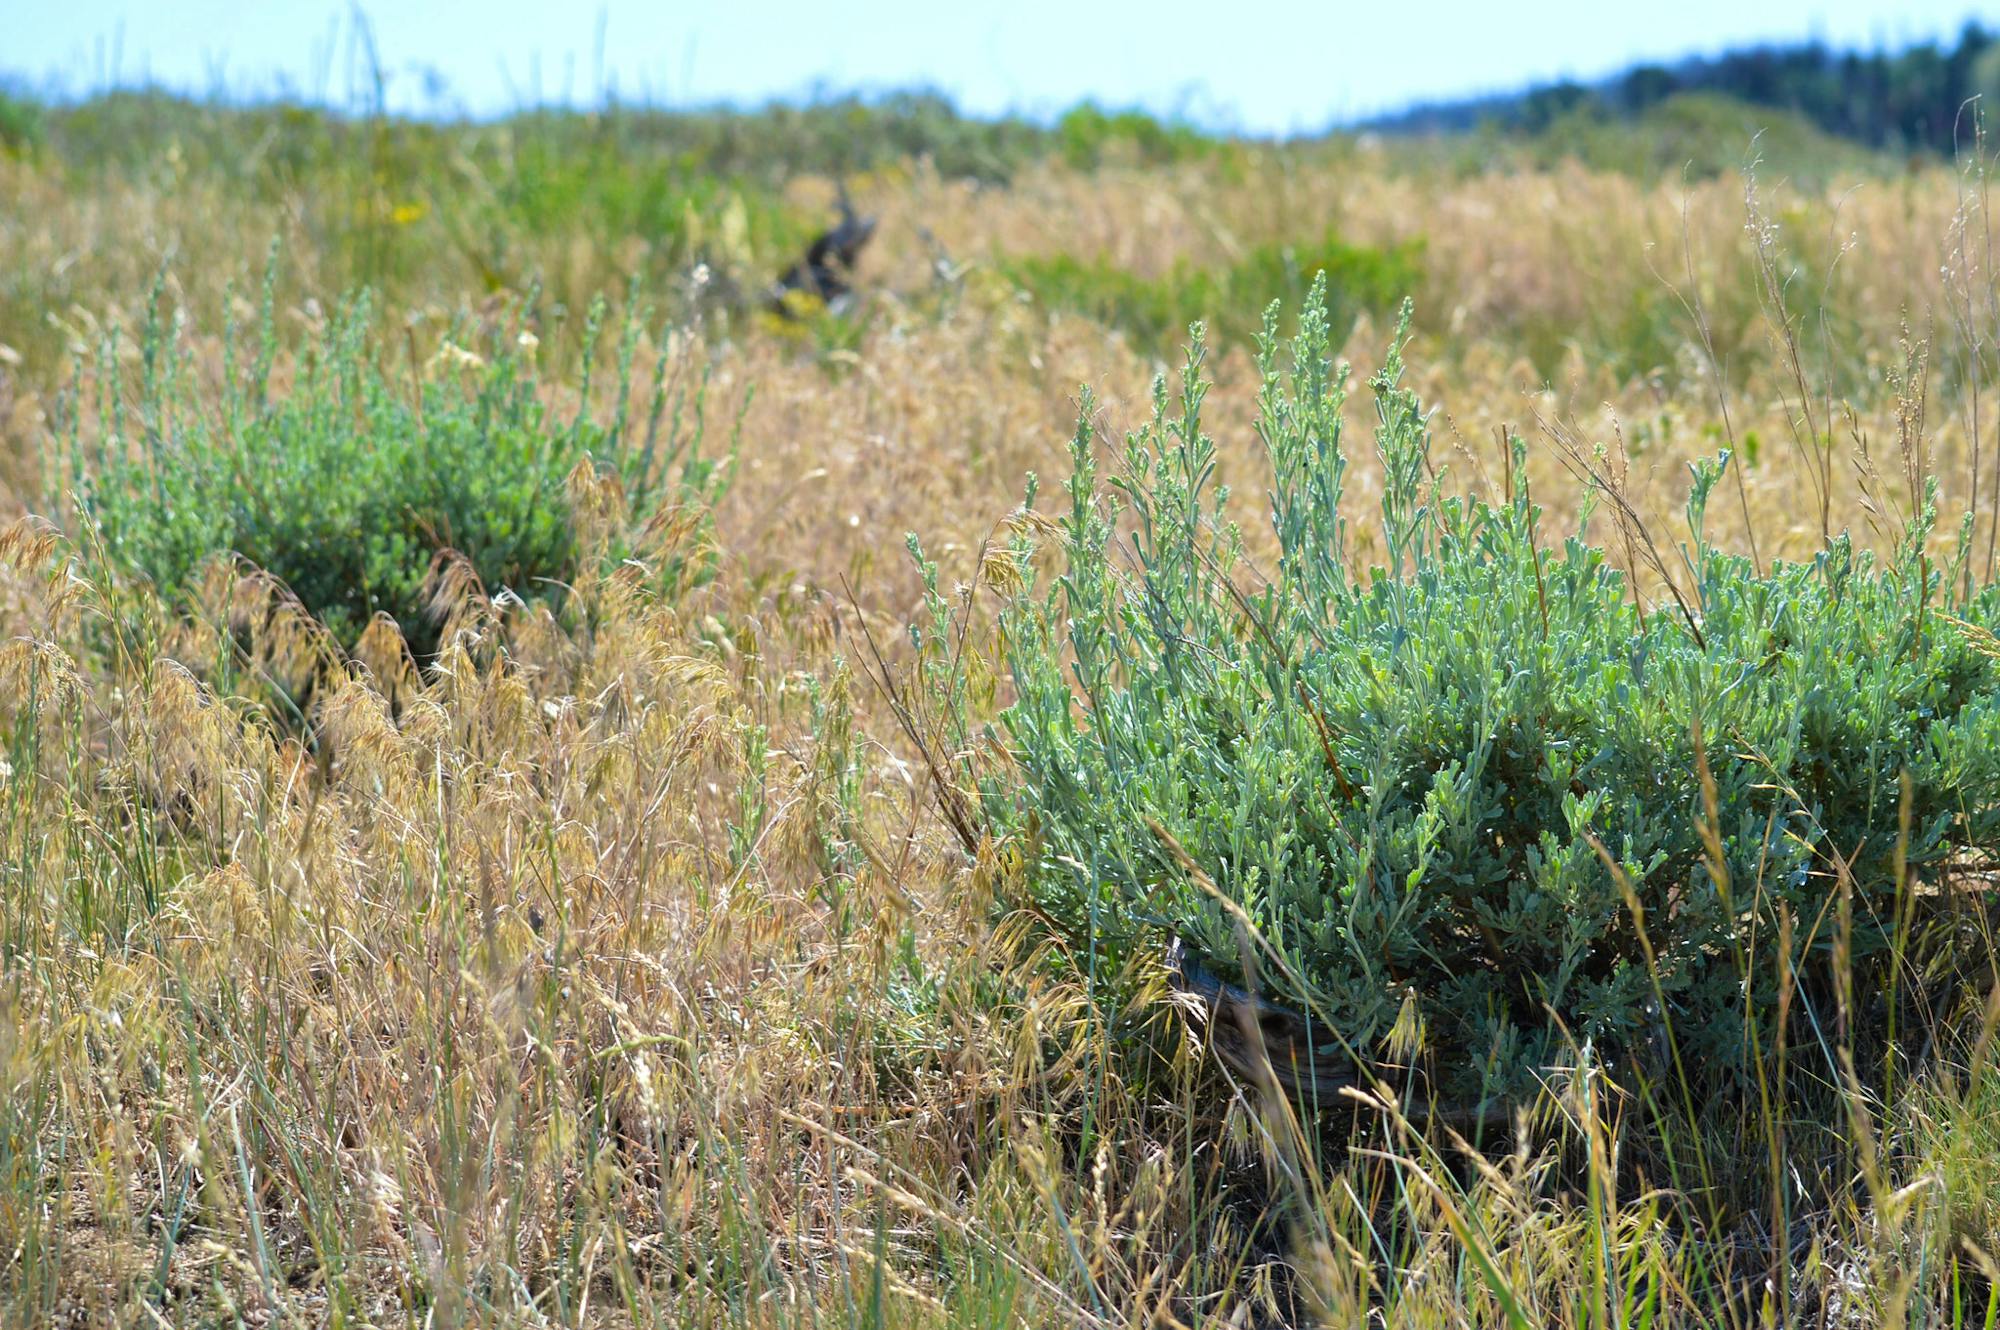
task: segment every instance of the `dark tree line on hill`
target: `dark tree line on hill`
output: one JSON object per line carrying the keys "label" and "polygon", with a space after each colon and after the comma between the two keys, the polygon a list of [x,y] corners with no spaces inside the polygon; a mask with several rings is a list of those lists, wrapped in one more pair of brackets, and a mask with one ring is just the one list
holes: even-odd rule
{"label": "dark tree line on hill", "polygon": [[1572,113],[1635,117],[1675,95],[1700,92],[1727,95],[1751,104],[1795,111],[1825,130],[1878,148],[1953,150],[1971,136],[1967,100],[1983,95],[1989,117],[2000,113],[1992,104],[2000,99],[2000,34],[1972,21],[1963,28],[1955,44],[1922,43],[1897,51],[1841,51],[1818,41],[1789,45],[1763,45],[1667,64],[1643,64],[1594,85],[1567,81],[1536,87],[1525,93],[1427,105],[1374,123],[1374,129],[1417,132],[1469,129],[1486,123],[1535,132]]}

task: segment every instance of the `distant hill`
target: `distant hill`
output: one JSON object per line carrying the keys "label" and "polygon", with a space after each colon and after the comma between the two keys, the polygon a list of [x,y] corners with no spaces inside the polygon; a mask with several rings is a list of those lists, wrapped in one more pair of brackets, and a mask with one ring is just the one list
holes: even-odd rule
{"label": "distant hill", "polygon": [[1907,158],[1823,130],[1798,111],[1754,105],[1741,99],[1711,92],[1678,93],[1634,116],[1607,115],[1583,106],[1572,110],[1522,140],[1520,154],[1541,165],[1571,158],[1597,170],[1624,171],[1644,177],[1683,174],[1691,178],[1710,178],[1759,162],[1767,173],[1802,183],[1822,184],[1834,178],[1895,171]]}
{"label": "distant hill", "polygon": [[[1970,22],[1951,46],[1928,42],[1893,51],[1839,50],[1820,42],[1756,46],[1670,64],[1646,63],[1592,84],[1569,81],[1535,86],[1520,92],[1425,104],[1370,121],[1362,127],[1387,134],[1455,133],[1484,127],[1538,134],[1585,121],[1636,121],[1674,103],[1682,108],[1726,106],[1724,99],[1795,116],[1799,126],[1879,149],[1951,153],[1970,138],[1969,100],[1981,95],[1989,104],[2000,100],[2000,34]],[[1709,100],[1689,103],[1692,94]]]}

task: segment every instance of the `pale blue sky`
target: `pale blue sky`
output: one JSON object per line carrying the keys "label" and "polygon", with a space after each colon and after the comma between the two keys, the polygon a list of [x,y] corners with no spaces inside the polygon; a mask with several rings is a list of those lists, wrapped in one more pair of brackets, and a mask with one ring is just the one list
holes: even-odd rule
{"label": "pale blue sky", "polygon": [[[496,112],[535,98],[588,102],[605,86],[627,99],[686,105],[804,97],[817,87],[837,91],[937,86],[973,112],[1046,114],[1085,97],[1257,132],[1304,130],[1423,99],[1611,71],[1637,58],[1663,59],[1755,40],[1817,38],[1868,47],[1954,34],[1968,16],[2000,27],[2000,6],[1955,0],[1557,0],[1519,4],[1327,0],[1284,3],[1140,3],[799,0],[765,3],[611,0],[599,5],[548,0],[416,0],[363,5],[396,109]],[[31,85],[87,93],[107,79],[151,80],[191,91],[262,95],[279,86],[342,103],[358,85],[352,7],[299,0],[0,0],[0,72]]]}

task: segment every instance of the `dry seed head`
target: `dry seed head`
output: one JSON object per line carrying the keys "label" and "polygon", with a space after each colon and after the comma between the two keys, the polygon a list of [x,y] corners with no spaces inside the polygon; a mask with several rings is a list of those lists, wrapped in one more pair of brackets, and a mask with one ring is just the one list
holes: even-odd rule
{"label": "dry seed head", "polygon": [[629,1066],[635,1097],[635,1105],[639,1126],[650,1135],[658,1130],[661,1120],[661,1106],[654,1069],[654,1058],[650,1052],[642,1050],[629,1057]]}
{"label": "dry seed head", "polygon": [[387,701],[359,671],[342,671],[316,701],[315,718],[323,740],[339,755],[343,770],[351,776],[394,777],[398,784],[413,783],[416,773],[408,741],[391,720]]}
{"label": "dry seed head", "polygon": [[280,579],[257,567],[239,563],[230,568],[236,575],[228,585],[228,621],[232,630],[249,638],[252,655],[279,677],[295,681],[312,679],[336,667],[344,656],[328,629]]}
{"label": "dry seed head", "polygon": [[0,561],[5,561],[26,574],[44,571],[65,543],[59,528],[46,518],[30,513],[21,516],[0,530]]}
{"label": "dry seed head", "polygon": [[1936,617],[1954,626],[1963,634],[1967,646],[1976,653],[1996,661],[2000,661],[2000,637],[1980,626],[1941,612],[1936,612]]}
{"label": "dry seed head", "polygon": [[982,555],[979,571],[980,580],[997,592],[1008,597],[1018,596],[1026,588],[1021,555],[1018,550],[1010,547],[989,546]]}
{"label": "dry seed head", "polygon": [[474,370],[484,368],[487,362],[475,353],[449,340],[444,340],[439,348],[425,364],[426,375],[434,376],[442,370]]}
{"label": "dry seed head", "polygon": [[206,606],[211,597],[220,597],[226,606],[227,621],[233,630],[246,632],[269,616],[276,601],[282,598],[284,591],[282,583],[248,564],[237,566],[218,560],[206,565],[194,593],[197,605]]}
{"label": "dry seed head", "polygon": [[720,706],[727,702],[732,691],[730,677],[722,667],[711,659],[683,654],[670,654],[657,659],[652,665],[657,678],[673,686],[696,705]]}
{"label": "dry seed head", "polygon": [[635,542],[635,548],[655,556],[676,551],[702,528],[703,510],[693,505],[671,505],[658,509],[645,523]]}
{"label": "dry seed head", "polygon": [[[539,601],[530,604],[512,622],[508,636],[509,653],[525,662],[531,662],[549,678],[573,679],[585,662],[585,655],[576,642],[562,627],[548,603]],[[612,630],[608,623],[596,640],[600,647],[607,641]],[[578,592],[582,596],[593,588],[585,583],[579,583]]]}
{"label": "dry seed head", "polygon": [[414,660],[397,622],[385,612],[376,612],[351,650],[353,659],[365,667],[384,691],[391,696],[399,695],[415,682],[416,668]]}
{"label": "dry seed head", "polygon": [[653,571],[643,563],[628,559],[602,573],[586,567],[575,583],[575,592],[584,603],[589,604],[605,625],[602,632],[609,633],[641,616],[649,594],[648,588]]}
{"label": "dry seed head", "polygon": [[468,558],[455,549],[445,548],[437,552],[427,573],[424,589],[432,613],[441,618],[456,611],[460,602],[470,599],[486,600],[486,590],[475,567]]}
{"label": "dry seed head", "polygon": [[55,643],[28,637],[19,637],[0,645],[0,697],[17,704],[27,701],[31,692],[45,709],[51,703],[60,705],[82,697],[87,690],[72,658]]}
{"label": "dry seed head", "polygon": [[1037,510],[1019,505],[1009,513],[1002,523],[1003,528],[1009,535],[1029,537],[1035,539],[1059,539],[1063,533],[1059,523]]}
{"label": "dry seed head", "polygon": [[426,692],[419,694],[407,701],[400,715],[400,730],[415,752],[435,752],[447,739],[450,729],[449,712]]}
{"label": "dry seed head", "polygon": [[264,897],[249,873],[239,864],[233,862],[210,869],[180,894],[180,906],[189,913],[190,927],[182,931],[189,948],[183,964],[208,953],[223,961],[218,940],[254,934],[269,926]]}
{"label": "dry seed head", "polygon": [[367,1171],[365,1192],[370,1214],[380,1234],[396,1232],[403,1200],[403,1189],[394,1177],[378,1166]]}
{"label": "dry seed head", "polygon": [[625,521],[627,506],[622,482],[614,470],[600,471],[589,456],[580,457],[566,478],[565,484],[580,546],[586,550],[599,550]]}
{"label": "dry seed head", "polygon": [[427,613],[442,626],[441,641],[452,641],[468,637],[476,640],[483,637],[496,619],[493,605],[474,565],[460,552],[446,547],[436,554],[427,573],[422,592]]}
{"label": "dry seed head", "polygon": [[145,681],[136,756],[142,758],[131,774],[148,797],[165,807],[197,806],[201,795],[225,785],[237,768],[230,755],[242,730],[233,713],[215,704],[207,689],[180,662],[161,657]]}
{"label": "dry seed head", "polygon": [[181,721],[206,709],[209,702],[205,688],[182,663],[169,657],[157,660],[147,693],[148,719],[155,721]]}

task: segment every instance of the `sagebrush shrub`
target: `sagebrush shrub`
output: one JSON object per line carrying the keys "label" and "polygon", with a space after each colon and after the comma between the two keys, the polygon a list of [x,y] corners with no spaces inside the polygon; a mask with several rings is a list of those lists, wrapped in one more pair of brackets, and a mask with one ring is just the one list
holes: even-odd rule
{"label": "sagebrush shrub", "polygon": [[136,401],[128,407],[120,393],[114,348],[108,345],[99,368],[97,426],[86,441],[80,411],[72,411],[71,480],[84,519],[98,530],[111,557],[173,596],[215,556],[236,554],[277,577],[344,642],[350,644],[377,612],[391,616],[420,657],[437,643],[425,587],[434,559],[446,548],[463,555],[488,591],[531,600],[560,594],[579,557],[568,478],[579,466],[617,471],[635,508],[671,501],[712,502],[728,471],[700,455],[701,389],[697,389],[691,429],[683,418],[684,392],[663,427],[672,384],[657,368],[651,409],[636,420],[627,411],[638,334],[635,309],[618,350],[615,411],[608,426],[590,418],[590,371],[604,308],[594,307],[584,340],[582,401],[560,413],[548,403],[537,369],[537,343],[517,319],[486,330],[456,329],[422,367],[374,345],[370,300],[353,297],[292,349],[292,380],[280,391],[271,382],[279,342],[268,294],[255,340],[225,334],[219,401],[204,401],[184,338],[162,318],[157,291],[143,336]]}
{"label": "sagebrush shrub", "polygon": [[[1078,431],[1054,578],[1037,587],[1031,522],[1004,564],[1022,579],[1000,623],[1016,694],[994,734],[1011,759],[982,784],[991,829],[1026,849],[1033,905],[1093,956],[1112,958],[1178,934],[1216,971],[1243,980],[1244,941],[1233,916],[1176,857],[1177,844],[1268,942],[1256,982],[1366,1058],[1382,1055],[1392,1029],[1425,1031],[1441,1089],[1460,1096],[1521,1093],[1576,1040],[1637,1058],[1677,1046],[1695,1078],[1728,1077],[1768,1038],[1782,975],[1798,985],[1792,1016],[1835,1029],[1838,965],[1870,1003],[1953,950],[1961,893],[1935,889],[1948,867],[1990,858],[2000,839],[2000,666],[1987,654],[2000,596],[1925,558],[1926,520],[1882,563],[1836,538],[1812,562],[1758,568],[1705,542],[1702,509],[1728,458],[1697,467],[1684,547],[1692,596],[1641,613],[1623,576],[1584,535],[1546,546],[1525,492],[1497,505],[1446,496],[1428,466],[1426,415],[1400,380],[1397,346],[1373,382],[1384,483],[1376,567],[1355,567],[1341,504],[1344,371],[1329,364],[1328,315],[1316,285],[1282,375],[1267,317],[1259,430],[1270,455],[1277,566],[1250,570],[1212,482],[1198,340],[1176,413],[1160,383],[1151,425],[1130,438],[1107,485],[1087,420]],[[946,607],[933,590],[933,623],[915,634],[938,660]],[[964,686],[940,684],[947,710],[965,723]]]}

